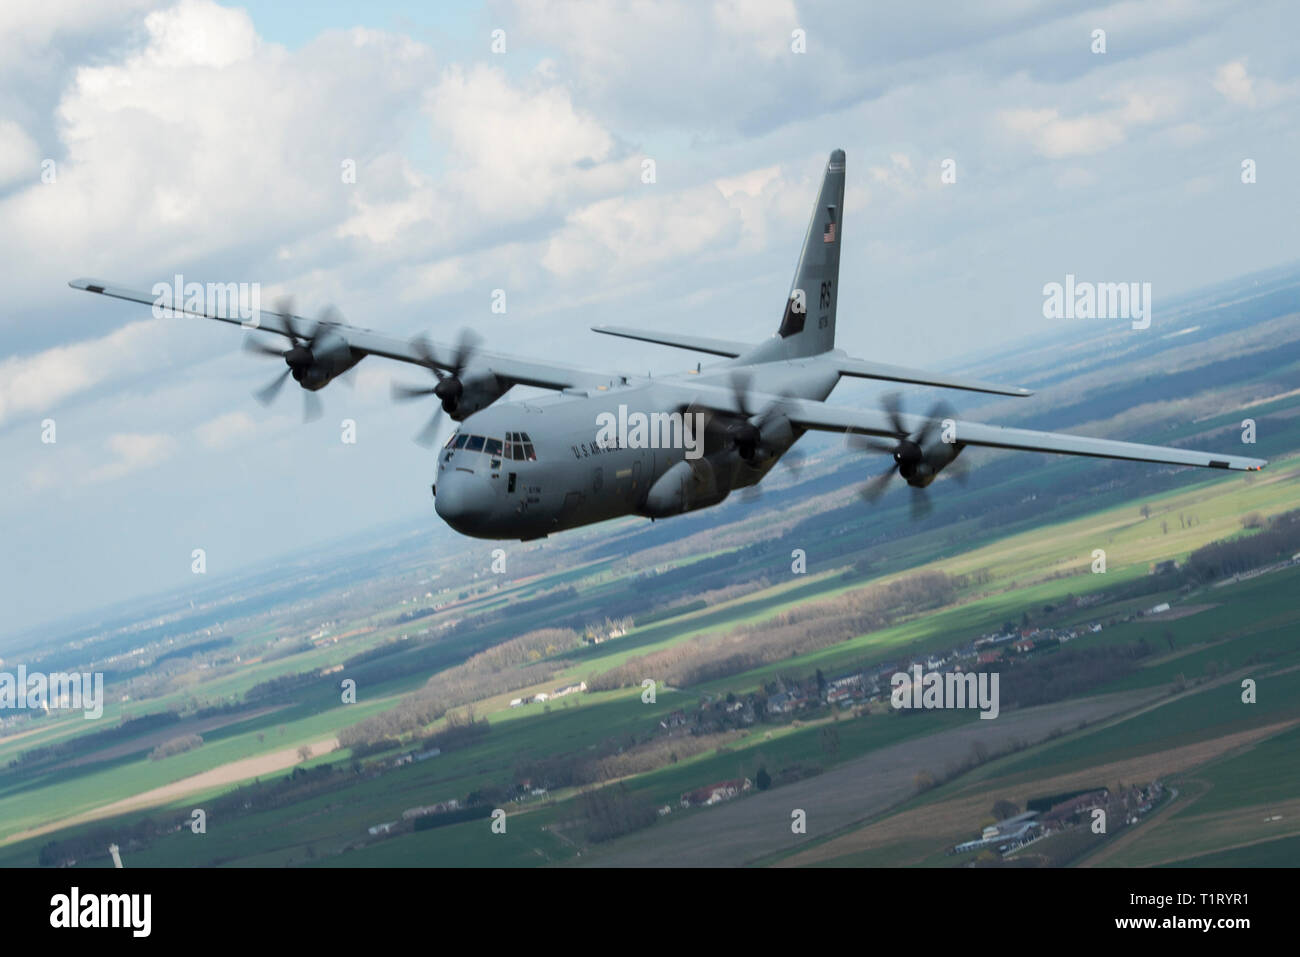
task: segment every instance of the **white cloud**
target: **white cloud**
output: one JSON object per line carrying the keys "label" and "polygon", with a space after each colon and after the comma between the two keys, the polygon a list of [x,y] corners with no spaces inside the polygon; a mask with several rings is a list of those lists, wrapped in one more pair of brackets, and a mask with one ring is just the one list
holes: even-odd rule
{"label": "white cloud", "polygon": [[782,58],[791,53],[792,31],[799,26],[798,13],[792,0],[715,0],[711,10],[713,20],[721,34],[739,40],[764,59],[771,60]]}
{"label": "white cloud", "polygon": [[593,117],[575,108],[567,88],[539,82],[531,88],[512,85],[501,70],[480,65],[467,70],[456,66],[446,71],[427,102],[436,138],[447,142],[453,162],[443,184],[471,200],[480,212],[511,221],[523,220],[546,208],[556,208],[569,198],[614,190],[633,182],[640,165],[634,157],[618,157],[613,136]]}
{"label": "white cloud", "polygon": [[0,186],[5,186],[26,176],[35,181],[39,176],[40,153],[37,145],[21,126],[11,120],[0,119]]}
{"label": "white cloud", "polygon": [[1109,109],[1066,117],[1056,108],[1023,108],[1003,110],[996,117],[1003,129],[1028,142],[1040,155],[1053,159],[1101,153],[1123,143],[1131,129],[1164,121],[1178,110],[1178,96],[1171,85],[1163,84],[1142,91],[1120,90],[1109,93],[1104,98],[1119,104]]}
{"label": "white cloud", "polygon": [[[185,0],[144,17],[144,37],[120,60],[102,59],[78,69],[57,107],[60,150],[56,185],[35,184],[0,200],[0,256],[30,279],[18,296],[34,287],[48,289],[74,275],[166,272],[238,250],[230,259],[247,264],[249,248],[272,248],[317,234],[329,237],[346,214],[355,188],[341,182],[340,163],[350,157],[365,165],[389,149],[392,115],[416,106],[420,80],[432,74],[429,51],[403,38],[363,31],[327,33],[293,53],[259,39],[247,12],[202,0]],[[216,279],[268,279],[263,276],[223,275]]]}
{"label": "white cloud", "polygon": [[1253,81],[1248,73],[1244,62],[1238,60],[1224,64],[1216,71],[1214,86],[1217,91],[1231,102],[1253,108],[1257,102]]}
{"label": "white cloud", "polygon": [[84,479],[89,483],[94,483],[118,479],[137,471],[158,465],[170,457],[176,451],[176,442],[173,437],[160,433],[119,433],[108,436],[106,446],[115,457],[114,461],[89,471]]}
{"label": "white cloud", "polygon": [[1300,96],[1300,81],[1279,82],[1265,76],[1254,76],[1248,71],[1247,60],[1243,58],[1223,64],[1216,70],[1213,82],[1214,88],[1229,102],[1252,110],[1272,108]]}
{"label": "white cloud", "polygon": [[1098,115],[1063,118],[1057,109],[1016,109],[1003,112],[999,118],[1007,130],[1030,142],[1036,151],[1042,155],[1052,159],[1101,152],[1124,141],[1123,125],[1114,117]]}
{"label": "white cloud", "polygon": [[810,207],[812,182],[791,182],[782,176],[780,166],[767,166],[684,190],[667,190],[655,184],[637,192],[592,203],[575,211],[546,245],[541,265],[562,281],[593,272],[623,277],[633,272],[692,257],[711,259],[731,257],[763,246],[774,220],[785,226],[802,221]]}
{"label": "white cloud", "polygon": [[207,421],[196,427],[195,432],[201,443],[209,449],[220,450],[236,445],[252,436],[258,426],[247,413],[241,411],[223,414]]}
{"label": "white cloud", "polygon": [[147,320],[126,325],[101,338],[53,348],[27,357],[13,357],[0,361],[0,424],[20,413],[47,413],[61,401],[111,378],[126,378],[135,373],[157,367],[163,355],[158,334],[166,320]]}

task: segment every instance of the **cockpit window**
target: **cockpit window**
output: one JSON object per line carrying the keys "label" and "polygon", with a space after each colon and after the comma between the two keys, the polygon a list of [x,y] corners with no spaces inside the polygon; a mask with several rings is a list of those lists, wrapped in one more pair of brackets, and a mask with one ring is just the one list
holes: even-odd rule
{"label": "cockpit window", "polygon": [[456,432],[444,448],[449,451],[460,450],[467,452],[484,452],[492,457],[508,461],[536,461],[536,456],[532,442],[526,433],[508,432],[505,440],[477,435],[471,435]]}

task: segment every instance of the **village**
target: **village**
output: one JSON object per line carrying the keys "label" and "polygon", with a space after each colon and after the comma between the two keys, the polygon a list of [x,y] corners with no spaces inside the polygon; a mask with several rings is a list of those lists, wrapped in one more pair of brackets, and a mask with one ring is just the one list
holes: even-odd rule
{"label": "village", "polygon": [[[984,827],[980,837],[954,846],[946,853],[953,855],[989,850],[1005,859],[1038,842],[1056,835],[1082,830],[1103,838],[1124,827],[1136,825],[1164,798],[1166,791],[1162,783],[1158,779],[1144,787],[1133,785],[1114,793],[1104,787],[1073,795],[1028,801],[1029,809],[1006,817]],[[1046,810],[1033,809],[1033,805],[1048,803]]]}

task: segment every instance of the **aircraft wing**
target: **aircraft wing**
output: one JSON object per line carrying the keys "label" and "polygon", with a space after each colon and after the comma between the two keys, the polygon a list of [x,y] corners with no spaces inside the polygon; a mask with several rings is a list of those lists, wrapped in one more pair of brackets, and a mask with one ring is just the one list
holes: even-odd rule
{"label": "aircraft wing", "polygon": [[[550,362],[529,360],[486,351],[476,351],[473,365],[476,370],[484,369],[511,383],[560,390],[571,388],[606,388],[623,377],[618,375],[595,372]],[[346,341],[355,354],[376,356],[428,367],[429,361],[411,342],[389,337],[365,328],[331,321],[328,327]],[[242,326],[247,329],[290,337],[289,320],[299,329],[315,329],[316,320],[295,315],[289,317],[273,310],[262,309],[255,319],[244,320],[226,310],[181,307],[162,308],[165,316],[206,318]],[[160,301],[158,296],[117,286],[102,280],[82,278],[68,282],[72,288],[151,306]],[[451,371],[456,346],[431,342],[435,364]]]}
{"label": "aircraft wing", "polygon": [[[954,419],[954,441],[963,445],[1141,461],[1177,465],[1248,471],[1261,470],[1267,463],[1262,459],[1050,432],[996,426]],[[811,430],[889,436],[896,434],[888,414],[880,410],[837,407],[813,400],[789,398],[775,395],[758,395],[752,400],[756,408],[775,401],[792,424]],[[701,384],[683,392],[683,407],[691,405],[742,415],[734,394],[727,389]],[[925,416],[902,414],[899,421],[909,434],[917,434],[927,422]]]}
{"label": "aircraft wing", "polygon": [[621,337],[683,349],[734,358],[749,350],[753,346],[742,342],[706,337],[638,329],[630,327],[607,325],[591,327],[592,331],[603,334]]}
{"label": "aircraft wing", "polygon": [[862,378],[901,382],[961,390],[1021,397],[1033,395],[1032,390],[1020,387],[1002,385],[972,378],[946,375],[852,358],[832,358],[841,375]]}

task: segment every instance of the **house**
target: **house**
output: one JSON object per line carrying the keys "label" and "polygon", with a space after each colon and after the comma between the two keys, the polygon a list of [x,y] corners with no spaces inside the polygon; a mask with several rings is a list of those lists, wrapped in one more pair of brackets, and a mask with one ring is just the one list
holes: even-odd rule
{"label": "house", "polygon": [[844,687],[830,689],[826,695],[826,700],[828,704],[837,704],[846,702],[851,700],[852,694],[849,688]]}
{"label": "house", "polygon": [[1170,604],[1167,602],[1162,602],[1147,610],[1146,614],[1159,614],[1170,610]]}
{"label": "house", "polygon": [[981,652],[977,660],[977,665],[982,665],[994,663],[1001,659],[1003,652],[1001,648],[993,650]]}
{"label": "house", "polygon": [[694,806],[710,806],[731,799],[752,788],[752,783],[749,778],[723,781],[682,794],[680,802],[682,807],[687,808]]}
{"label": "house", "polygon": [[373,836],[390,833],[392,829],[399,822],[393,821],[382,823],[372,826],[368,829],[369,833]]}
{"label": "house", "polygon": [[550,697],[546,692],[536,694],[533,698],[533,702],[538,703],[546,702]]}
{"label": "house", "polygon": [[523,702],[522,698],[515,698],[510,701],[510,708],[517,708],[522,706]]}
{"label": "house", "polygon": [[1050,810],[1042,817],[1043,823],[1058,824],[1071,818],[1083,811],[1089,810],[1104,805],[1109,795],[1108,789],[1102,788],[1072,798],[1052,806]]}

